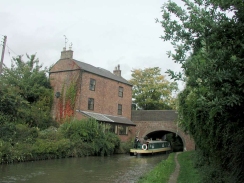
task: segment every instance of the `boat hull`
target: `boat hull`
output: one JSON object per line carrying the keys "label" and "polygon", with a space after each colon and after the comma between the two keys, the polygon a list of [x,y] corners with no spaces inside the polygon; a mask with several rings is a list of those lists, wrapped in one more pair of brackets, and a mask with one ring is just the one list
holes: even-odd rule
{"label": "boat hull", "polygon": [[152,149],[145,150],[141,149],[130,149],[130,155],[150,155],[158,153],[167,153],[171,152],[171,148],[169,147],[165,147],[167,148]]}
{"label": "boat hull", "polygon": [[138,143],[137,148],[130,149],[130,155],[146,155],[160,153],[167,153],[172,151],[170,150],[172,150],[169,142],[165,141],[147,141],[147,142],[143,144],[139,144]]}

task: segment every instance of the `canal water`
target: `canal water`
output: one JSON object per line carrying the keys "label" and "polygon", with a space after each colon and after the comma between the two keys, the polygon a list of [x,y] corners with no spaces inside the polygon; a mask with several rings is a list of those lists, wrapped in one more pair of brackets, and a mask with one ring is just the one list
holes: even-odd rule
{"label": "canal water", "polygon": [[138,157],[126,155],[115,155],[108,157],[94,157],[72,158],[49,160],[43,161],[27,162],[14,164],[4,165],[0,165],[0,183],[68,183],[134,183],[138,181],[141,176],[153,169],[157,164],[163,160],[167,159],[168,155],[146,156]]}

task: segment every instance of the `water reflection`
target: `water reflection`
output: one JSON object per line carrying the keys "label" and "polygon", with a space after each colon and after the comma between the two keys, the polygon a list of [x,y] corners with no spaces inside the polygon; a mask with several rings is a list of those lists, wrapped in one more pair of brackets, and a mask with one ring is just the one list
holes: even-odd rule
{"label": "water reflection", "polygon": [[163,160],[167,158],[167,155],[162,155],[142,157],[137,157],[126,155],[116,155],[109,157],[95,157],[73,158],[53,160],[32,162],[21,163],[17,164],[5,165],[0,165],[0,183],[17,183],[19,182],[34,183],[78,183],[133,183],[137,181],[143,174],[149,171],[158,163]]}

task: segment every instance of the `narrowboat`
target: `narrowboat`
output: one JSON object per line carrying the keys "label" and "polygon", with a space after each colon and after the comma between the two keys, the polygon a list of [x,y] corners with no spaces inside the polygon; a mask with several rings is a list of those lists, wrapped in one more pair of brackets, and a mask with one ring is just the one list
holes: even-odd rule
{"label": "narrowboat", "polygon": [[137,147],[135,147],[132,149],[130,149],[130,154],[131,156],[136,155],[146,155],[158,153],[168,153],[172,151],[171,146],[169,142],[167,141],[153,140],[149,140],[142,144],[140,143],[137,144]]}

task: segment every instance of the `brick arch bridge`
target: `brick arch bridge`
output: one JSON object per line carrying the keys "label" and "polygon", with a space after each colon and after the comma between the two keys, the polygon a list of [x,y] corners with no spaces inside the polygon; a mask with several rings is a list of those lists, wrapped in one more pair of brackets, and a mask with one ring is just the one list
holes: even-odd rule
{"label": "brick arch bridge", "polygon": [[177,122],[176,124],[177,119],[177,115],[176,111],[170,110],[133,110],[132,113],[132,119],[131,119],[136,125],[136,134],[140,137],[138,138],[142,138],[146,136],[151,133],[163,132],[162,133],[162,135],[170,132],[177,133],[178,136],[181,137],[183,144],[184,151],[196,150],[195,149],[195,145],[194,141],[188,134],[184,133],[181,129],[177,127]]}

